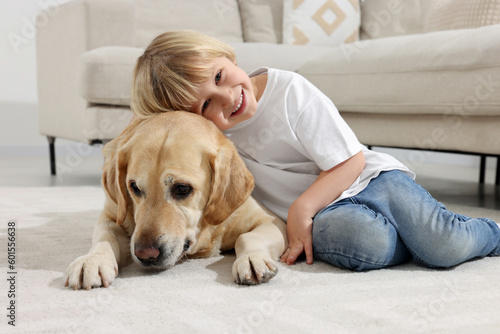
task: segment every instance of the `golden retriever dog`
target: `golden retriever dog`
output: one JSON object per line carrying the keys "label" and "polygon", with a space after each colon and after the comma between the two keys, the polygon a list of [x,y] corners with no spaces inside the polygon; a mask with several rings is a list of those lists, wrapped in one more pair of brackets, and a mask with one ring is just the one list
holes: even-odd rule
{"label": "golden retriever dog", "polygon": [[235,248],[236,258],[232,268],[232,275],[236,283],[251,285],[266,282],[277,274],[276,262],[287,246],[285,223],[258,203],[251,197],[254,181],[232,143],[209,121],[198,115],[180,111],[160,114],[144,120],[134,120],[118,137],[107,144],[103,150],[105,158],[102,180],[106,195],[105,205],[94,229],[92,246],[88,254],[78,258],[69,265],[65,285],[75,289],[89,289],[102,286],[108,287],[118,274],[118,269],[130,263],[131,259],[142,267],[164,270],[186,258],[210,257]]}

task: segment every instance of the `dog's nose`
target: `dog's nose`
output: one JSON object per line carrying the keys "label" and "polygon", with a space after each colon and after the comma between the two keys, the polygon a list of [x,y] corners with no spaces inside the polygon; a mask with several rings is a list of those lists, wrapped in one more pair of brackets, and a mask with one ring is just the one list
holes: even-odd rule
{"label": "dog's nose", "polygon": [[140,261],[145,264],[148,265],[154,264],[157,261],[160,254],[160,250],[159,247],[154,246],[144,247],[136,244],[134,247],[135,249],[135,254]]}

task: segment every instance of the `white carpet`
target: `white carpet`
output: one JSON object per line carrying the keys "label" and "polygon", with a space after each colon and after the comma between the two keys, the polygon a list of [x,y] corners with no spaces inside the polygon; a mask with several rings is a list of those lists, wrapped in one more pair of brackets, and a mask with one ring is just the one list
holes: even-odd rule
{"label": "white carpet", "polygon": [[[133,265],[123,269],[111,287],[84,291],[73,291],[64,287],[64,273],[68,264],[75,258],[86,253],[90,247],[92,230],[104,200],[102,189],[96,187],[60,188],[0,188],[0,215],[2,222],[0,233],[2,279],[0,285],[1,333],[363,333],[498,333],[500,326],[500,258],[488,258],[467,263],[450,270],[431,270],[412,263],[388,269],[363,273],[352,273],[316,261],[311,267],[302,262],[290,267],[280,264],[278,275],[270,283],[251,287],[234,285],[230,273],[234,255],[230,254],[208,259],[190,260],[161,273],[145,273]],[[16,221],[16,314],[15,329],[8,325],[9,304],[12,299],[7,297],[10,287],[8,283],[7,224],[10,219]],[[463,207],[449,208],[461,213],[489,217],[500,221],[500,211]]]}

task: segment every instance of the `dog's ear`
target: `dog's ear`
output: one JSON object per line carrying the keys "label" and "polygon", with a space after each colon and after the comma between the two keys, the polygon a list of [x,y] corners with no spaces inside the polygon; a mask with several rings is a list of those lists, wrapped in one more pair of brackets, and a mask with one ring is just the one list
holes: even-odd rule
{"label": "dog's ear", "polygon": [[131,207],[131,201],[127,189],[126,179],[128,162],[128,151],[126,147],[124,147],[117,149],[119,145],[117,142],[118,138],[105,145],[104,151],[105,160],[102,178],[102,183],[103,187],[109,196],[117,205],[117,212],[116,223],[120,225],[125,221],[127,214]]}
{"label": "dog's ear", "polygon": [[212,183],[210,193],[204,214],[205,221],[213,225],[220,224],[225,220],[250,196],[254,186],[254,180],[252,175],[246,167],[243,161],[237,152],[234,146],[222,133],[219,138],[218,152],[210,158],[210,163],[212,171]]}
{"label": "dog's ear", "polygon": [[126,182],[128,163],[129,158],[128,152],[124,147],[117,153],[116,172],[116,180],[118,193],[117,200],[118,207],[117,218],[117,224],[120,225],[125,221],[128,212],[132,210],[132,203],[127,189],[128,189]]}

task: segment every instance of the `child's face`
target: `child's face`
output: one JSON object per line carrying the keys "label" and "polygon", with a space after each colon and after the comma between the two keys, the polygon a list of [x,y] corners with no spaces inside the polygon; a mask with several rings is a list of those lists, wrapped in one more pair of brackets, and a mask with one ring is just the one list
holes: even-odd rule
{"label": "child's face", "polygon": [[247,74],[226,57],[219,57],[210,63],[211,67],[211,76],[209,80],[202,85],[198,95],[198,101],[193,104],[191,111],[201,115],[212,122],[222,131],[229,129],[239,123],[252,117],[257,109],[257,101],[254,92],[254,88],[251,80]]}

